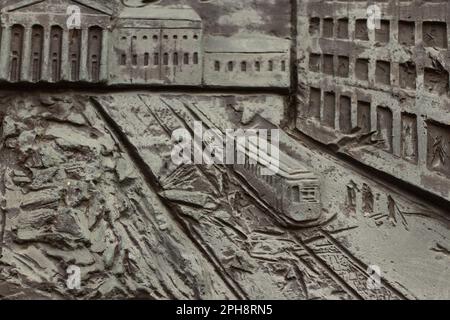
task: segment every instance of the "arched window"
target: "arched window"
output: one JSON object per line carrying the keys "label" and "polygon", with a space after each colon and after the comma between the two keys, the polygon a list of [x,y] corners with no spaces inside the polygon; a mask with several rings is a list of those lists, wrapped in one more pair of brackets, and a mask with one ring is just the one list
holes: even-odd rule
{"label": "arched window", "polygon": [[199,57],[197,52],[196,51],[193,55],[193,62],[194,64],[198,64],[199,62]]}
{"label": "arched window", "polygon": [[246,61],[242,61],[241,64],[241,70],[242,72],[246,72],[247,70],[247,63]]}
{"label": "arched window", "polygon": [[268,62],[268,71],[273,71],[273,62],[274,61],[270,60]]}
{"label": "arched window", "polygon": [[184,53],[184,64],[187,65],[189,64],[189,53]]}
{"label": "arched window", "polygon": [[177,35],[173,35],[173,39],[176,39],[174,40],[178,39],[178,36]]}
{"label": "arched window", "polygon": [[120,65],[125,66],[126,64],[126,55],[124,52],[122,55],[121,53],[120,61]]}
{"label": "arched window", "polygon": [[153,40],[156,41],[158,40],[158,36],[157,35],[153,35]]}
{"label": "arched window", "polygon": [[144,35],[143,38],[143,40],[147,40],[148,39],[147,35]]}
{"label": "arched window", "polygon": [[173,54],[173,65],[177,65],[179,64],[179,60],[178,53],[176,52],[174,53]]}
{"label": "arched window", "polygon": [[32,34],[31,53],[32,51],[31,61],[32,81],[36,81],[40,80],[41,76],[42,63],[43,43],[43,39],[44,31],[43,27],[35,24],[32,28]]}
{"label": "arched window", "polygon": [[144,54],[144,66],[148,66],[149,64],[149,53],[147,52],[145,53]]}
{"label": "arched window", "polygon": [[153,62],[154,60],[154,65],[158,65],[160,64],[159,59],[159,53],[154,53],[154,57]]}
{"label": "arched window", "polygon": [[169,55],[168,53],[164,53],[163,58],[163,63],[164,65],[168,65],[169,63]]}
{"label": "arched window", "polygon": [[100,71],[102,48],[102,36],[103,32],[102,28],[97,26],[89,27],[88,34],[88,68],[90,79],[95,82],[99,81],[100,77]]}
{"label": "arched window", "polygon": [[281,69],[282,71],[286,71],[286,61],[282,60],[284,61],[281,61]]}
{"label": "arched window", "polygon": [[183,37],[184,40],[187,40],[188,38],[187,34],[186,36],[185,34]]}
{"label": "arched window", "polygon": [[255,70],[258,72],[262,71],[261,70],[261,63],[258,61],[256,61],[255,64]]}
{"label": "arched window", "polygon": [[24,27],[20,25],[15,25],[12,27],[11,48],[11,56],[10,73],[10,77],[11,81],[19,81],[20,77],[22,61],[23,44],[24,34]]}
{"label": "arched window", "polygon": [[[71,81],[78,81],[79,77],[81,57],[81,30],[77,29],[73,29],[69,31],[69,47],[70,67]],[[119,62],[120,64],[120,57]]]}
{"label": "arched window", "polygon": [[231,61],[229,61],[228,64],[228,71],[231,71],[229,72],[233,71],[234,67],[234,63]]}
{"label": "arched window", "polygon": [[132,57],[132,64],[133,66],[137,66],[138,62],[138,56],[137,54],[133,54]]}
{"label": "arched window", "polygon": [[50,42],[50,55],[51,77],[52,81],[59,81],[61,74],[61,63],[62,41],[62,37],[63,31],[61,27],[57,26],[52,26],[51,29]]}
{"label": "arched window", "polygon": [[214,64],[215,71],[220,71],[220,61],[215,61]]}

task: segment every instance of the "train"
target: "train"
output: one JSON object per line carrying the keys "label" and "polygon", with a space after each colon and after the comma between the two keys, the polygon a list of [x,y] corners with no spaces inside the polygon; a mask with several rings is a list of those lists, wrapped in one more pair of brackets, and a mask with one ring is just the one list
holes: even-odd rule
{"label": "train", "polygon": [[221,132],[224,141],[234,141],[234,161],[231,166],[238,176],[255,191],[264,204],[276,213],[284,217],[283,222],[292,225],[318,222],[322,218],[321,185],[318,175],[279,149],[276,143],[272,144],[273,136],[266,139],[268,147],[260,148],[259,137],[257,136],[258,130],[251,129],[247,132],[255,132],[255,139],[239,139],[231,133],[225,132],[212,123],[204,113],[193,103],[184,103],[188,108],[195,114],[208,129],[212,129],[216,132]]}

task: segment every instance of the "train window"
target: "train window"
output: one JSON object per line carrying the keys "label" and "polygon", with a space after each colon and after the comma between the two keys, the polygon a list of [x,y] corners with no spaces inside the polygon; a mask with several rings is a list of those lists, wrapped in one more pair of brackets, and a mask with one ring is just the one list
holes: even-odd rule
{"label": "train window", "polygon": [[220,71],[220,61],[215,61],[214,65],[215,71]]}
{"label": "train window", "polygon": [[261,63],[258,61],[255,62],[255,68],[257,72],[258,70],[258,73],[261,69]]}
{"label": "train window", "polygon": [[132,59],[132,65],[135,66],[138,64],[138,58],[137,54],[133,54]]}
{"label": "train window", "polygon": [[199,63],[199,59],[198,54],[196,51],[193,55],[193,62],[194,64],[198,64]]}
{"label": "train window", "polygon": [[163,58],[163,63],[164,65],[168,65],[169,63],[169,55],[168,53],[164,53]]}
{"label": "train window", "polygon": [[184,53],[184,64],[187,65],[189,64],[189,53]]}
{"label": "train window", "polygon": [[160,61],[159,63],[159,53],[154,53],[154,60],[153,58],[154,62],[154,65],[159,65]]}
{"label": "train window", "polygon": [[242,61],[244,62],[241,62],[241,70],[242,72],[246,72],[247,70],[247,65],[246,61]]}
{"label": "train window", "polygon": [[233,71],[234,65],[232,61],[228,62],[228,71]]}
{"label": "train window", "polygon": [[281,61],[281,69],[282,71],[286,71],[286,61],[282,60],[284,61]]}
{"label": "train window", "polygon": [[317,201],[317,189],[313,187],[309,187],[311,188],[303,188],[301,191],[301,202],[312,203],[318,202]]}
{"label": "train window", "polygon": [[292,201],[296,202],[300,202],[300,188],[298,186],[294,186],[293,188],[292,186],[292,193],[291,191]]}
{"label": "train window", "polygon": [[268,71],[273,71],[273,61],[271,60],[269,60],[268,65]]}
{"label": "train window", "polygon": [[148,66],[149,64],[149,53],[145,52],[147,53],[144,53],[144,66]]}
{"label": "train window", "polygon": [[122,54],[120,60],[120,65],[126,65],[126,54]]}
{"label": "train window", "polygon": [[178,53],[175,52],[173,55],[173,65],[178,65],[179,61]]}

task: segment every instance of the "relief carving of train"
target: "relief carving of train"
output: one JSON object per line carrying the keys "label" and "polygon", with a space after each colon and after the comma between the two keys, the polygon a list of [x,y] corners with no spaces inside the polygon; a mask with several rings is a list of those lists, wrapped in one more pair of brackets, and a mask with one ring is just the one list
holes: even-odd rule
{"label": "relief carving of train", "polygon": [[[296,161],[273,144],[267,151],[261,150],[254,139],[238,139],[234,136],[226,136],[227,140],[234,141],[234,155],[235,163],[233,169],[258,195],[263,202],[280,216],[284,217],[284,222],[288,224],[307,223],[314,223],[322,218],[322,208],[320,188],[320,180],[316,174]],[[210,121],[204,113],[194,104],[184,104],[190,108],[208,129],[213,129],[217,132],[222,132],[222,136],[226,134]],[[266,141],[270,146],[272,137],[268,137]]]}
{"label": "relief carving of train", "polygon": [[[290,84],[290,41],[285,39],[251,35],[235,37],[205,36],[201,17],[190,6],[161,6],[151,5],[140,8],[125,7],[118,13],[95,1],[77,0],[22,0],[2,8],[0,18],[0,81],[13,82],[85,82],[109,85],[155,85],[263,87],[288,88]],[[81,22],[79,26],[69,25],[67,8],[74,5],[79,8]]]}
{"label": "relief carving of train", "polygon": [[312,172],[299,164],[282,152],[279,153],[279,157],[278,168],[273,175],[265,175],[262,170],[270,170],[272,160],[266,159],[272,156],[268,154],[262,157],[261,150],[254,152],[247,146],[238,145],[237,149],[245,155],[245,164],[234,164],[234,170],[245,178],[257,191],[261,199],[275,210],[294,222],[303,222],[314,221],[320,218],[322,210],[320,198],[320,183],[318,177]]}

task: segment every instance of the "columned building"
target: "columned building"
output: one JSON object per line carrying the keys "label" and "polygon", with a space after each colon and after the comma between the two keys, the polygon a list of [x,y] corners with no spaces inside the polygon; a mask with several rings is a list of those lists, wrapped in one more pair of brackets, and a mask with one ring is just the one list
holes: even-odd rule
{"label": "columned building", "polygon": [[[107,81],[108,55],[108,42],[112,12],[106,8],[81,1],[57,0],[24,0],[3,8],[1,13],[0,70],[0,79],[15,82],[33,82],[46,81],[50,82],[67,81],[87,81],[92,82]],[[69,24],[71,16],[79,15],[81,24]],[[72,5],[78,7],[72,12],[67,12]]]}

